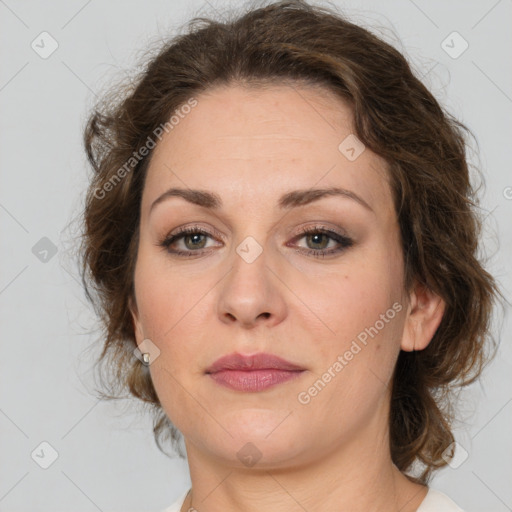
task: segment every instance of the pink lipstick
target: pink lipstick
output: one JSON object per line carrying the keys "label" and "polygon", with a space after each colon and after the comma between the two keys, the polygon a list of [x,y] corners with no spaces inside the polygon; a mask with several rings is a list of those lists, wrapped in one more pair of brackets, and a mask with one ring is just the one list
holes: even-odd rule
{"label": "pink lipstick", "polygon": [[250,356],[246,356],[236,353],[223,357],[214,362],[205,372],[219,384],[238,391],[253,392],[261,391],[298,377],[306,369],[271,354],[261,353]]}

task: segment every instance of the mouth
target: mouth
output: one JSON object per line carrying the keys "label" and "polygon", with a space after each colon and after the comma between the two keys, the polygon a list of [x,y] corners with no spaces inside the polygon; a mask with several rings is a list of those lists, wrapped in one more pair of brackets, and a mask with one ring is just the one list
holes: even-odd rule
{"label": "mouth", "polygon": [[216,361],[204,372],[211,377],[216,383],[234,390],[249,392],[255,392],[264,390],[270,388],[299,377],[306,369],[298,365],[286,360],[272,354],[260,353],[248,356],[237,353],[234,353],[220,358]]}

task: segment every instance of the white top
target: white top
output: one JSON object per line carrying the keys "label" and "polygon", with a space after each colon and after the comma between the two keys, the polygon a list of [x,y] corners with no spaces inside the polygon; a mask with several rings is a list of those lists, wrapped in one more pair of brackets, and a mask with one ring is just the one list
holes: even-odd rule
{"label": "white top", "polygon": [[[464,512],[460,507],[447,496],[441,492],[431,488],[429,488],[425,497],[416,512]],[[179,512],[190,489],[188,489],[170,506],[160,512]]]}

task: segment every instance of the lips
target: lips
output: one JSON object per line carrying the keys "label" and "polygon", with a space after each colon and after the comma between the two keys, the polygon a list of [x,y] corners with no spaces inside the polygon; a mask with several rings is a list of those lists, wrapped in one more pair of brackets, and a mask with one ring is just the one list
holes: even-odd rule
{"label": "lips", "polygon": [[270,354],[262,353],[249,356],[245,356],[235,353],[218,359],[205,371],[216,383],[234,390],[248,392],[258,392],[296,378],[303,373],[305,369],[297,365],[276,356]]}
{"label": "lips", "polygon": [[234,353],[220,358],[213,363],[205,372],[209,374],[225,370],[239,370],[243,371],[260,370],[274,370],[297,371],[304,370],[304,368],[290,362],[272,354],[262,353],[246,356],[236,353]]}

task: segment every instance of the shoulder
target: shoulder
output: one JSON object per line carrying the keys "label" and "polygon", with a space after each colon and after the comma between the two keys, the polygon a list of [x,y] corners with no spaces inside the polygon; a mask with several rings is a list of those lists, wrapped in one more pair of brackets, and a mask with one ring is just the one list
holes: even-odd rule
{"label": "shoulder", "polygon": [[456,503],[443,493],[435,489],[429,488],[428,492],[420,506],[417,510],[417,512],[464,512]]}
{"label": "shoulder", "polygon": [[162,512],[180,512],[180,510],[182,506],[189,491],[189,489],[188,489],[182,493],[176,500],[175,502],[168,507],[163,510],[159,511]]}

